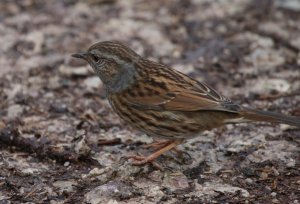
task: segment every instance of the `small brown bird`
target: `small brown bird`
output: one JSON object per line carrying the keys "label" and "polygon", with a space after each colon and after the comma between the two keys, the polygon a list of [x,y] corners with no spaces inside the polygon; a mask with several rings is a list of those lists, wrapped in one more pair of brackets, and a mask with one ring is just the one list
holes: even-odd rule
{"label": "small brown bird", "polygon": [[126,46],[119,42],[104,41],[93,45],[85,52],[81,52],[71,56],[86,60],[103,82],[109,102],[117,114],[127,123],[150,136],[162,138],[168,141],[155,144],[161,148],[158,151],[146,157],[140,156],[135,156],[129,157],[136,160],[135,164],[143,164],[154,161],[156,158],[165,152],[172,149],[187,139],[195,137],[205,130],[209,130],[226,124],[258,121],[262,121],[274,123],[282,123],[294,126],[300,127],[300,118],[264,111],[243,107],[233,102],[220,94],[206,84],[193,79],[188,76],[165,65],[145,59]]}

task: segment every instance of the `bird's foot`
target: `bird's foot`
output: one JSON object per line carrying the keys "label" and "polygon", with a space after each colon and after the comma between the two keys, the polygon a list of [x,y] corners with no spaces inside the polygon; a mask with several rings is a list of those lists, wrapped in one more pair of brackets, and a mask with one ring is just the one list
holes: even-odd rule
{"label": "bird's foot", "polygon": [[174,148],[183,141],[181,140],[174,140],[170,141],[164,141],[164,143],[159,145],[162,146],[159,150],[150,155],[146,157],[145,156],[137,155],[127,156],[127,159],[131,159],[136,160],[131,163],[134,165],[143,165],[147,163],[151,163],[156,167],[161,170],[162,169],[154,160],[164,153],[168,151],[173,149]]}

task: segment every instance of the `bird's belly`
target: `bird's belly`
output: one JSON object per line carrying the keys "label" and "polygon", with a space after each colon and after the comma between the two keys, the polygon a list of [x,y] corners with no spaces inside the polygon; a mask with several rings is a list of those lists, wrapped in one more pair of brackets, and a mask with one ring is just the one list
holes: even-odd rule
{"label": "bird's belly", "polygon": [[125,122],[139,130],[149,135],[169,139],[184,138],[188,139],[196,136],[203,131],[212,129],[220,126],[224,124],[225,120],[230,119],[237,117],[237,114],[224,112],[220,111],[175,111],[147,110],[143,110],[132,107],[125,103],[123,103],[119,100],[110,100],[111,105],[115,111]]}
{"label": "bird's belly", "polygon": [[129,107],[121,109],[114,109],[117,113],[126,123],[147,134],[151,136],[160,137],[166,139],[186,138],[190,138],[194,137],[204,130],[201,125],[196,123],[194,119],[189,117],[186,115],[179,112],[161,111],[143,110],[137,110],[133,108],[127,108]]}

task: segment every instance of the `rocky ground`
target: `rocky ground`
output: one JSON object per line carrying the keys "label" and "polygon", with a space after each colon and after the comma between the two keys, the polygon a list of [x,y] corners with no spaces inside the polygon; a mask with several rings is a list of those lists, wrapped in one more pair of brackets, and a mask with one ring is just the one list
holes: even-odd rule
{"label": "rocky ground", "polygon": [[2,0],[0,6],[0,173],[0,203],[111,203],[295,203],[300,203],[300,130],[287,126],[258,123],[254,124],[231,125],[208,132],[178,147],[184,153],[179,156],[171,152],[160,157],[157,162],[163,167],[163,172],[151,165],[140,167],[133,166],[123,156],[137,153],[148,154],[153,151],[142,146],[153,140],[123,124],[111,110],[105,98],[101,82],[84,62],[71,58],[70,54],[86,49],[96,41],[113,40],[123,41],[143,56],[165,63],[193,77],[206,82],[233,100],[241,104],[292,115],[300,116],[300,2],[296,0],[234,0],[140,1],[88,0],[84,1],[66,0],[43,1],[39,0]]}

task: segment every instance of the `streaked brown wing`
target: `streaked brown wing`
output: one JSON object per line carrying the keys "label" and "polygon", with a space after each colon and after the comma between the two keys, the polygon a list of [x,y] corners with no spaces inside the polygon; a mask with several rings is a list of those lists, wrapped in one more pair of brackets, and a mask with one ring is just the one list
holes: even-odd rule
{"label": "streaked brown wing", "polygon": [[[157,94],[149,96],[145,95],[140,97],[137,93],[135,97],[125,97],[125,100],[133,107],[139,109],[158,110],[181,111],[186,111],[209,110],[214,110],[236,112],[236,105],[228,99],[224,97],[214,90],[206,85],[190,78],[183,74],[174,70],[176,74],[181,76],[182,81],[178,82],[170,81],[165,78],[160,78],[159,83],[164,83],[167,87],[163,89],[158,87],[148,85],[148,89],[156,89]],[[143,81],[139,87],[146,85]]]}

